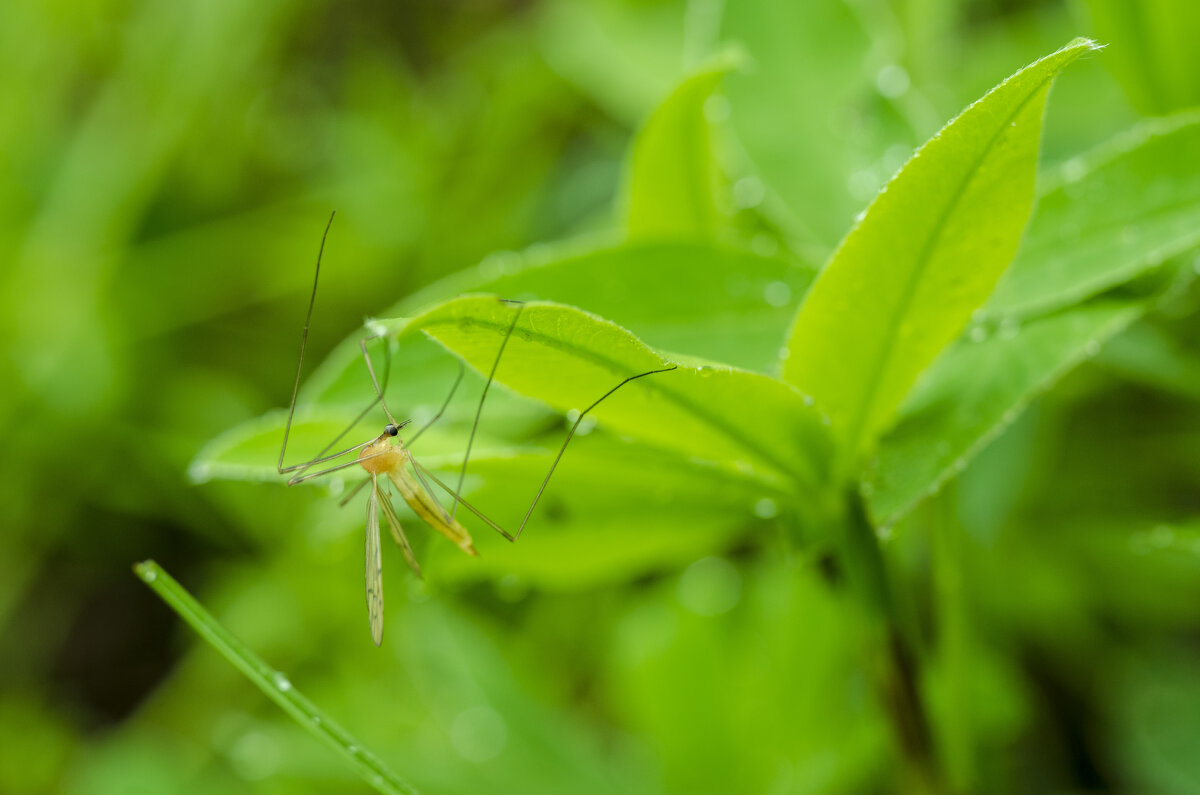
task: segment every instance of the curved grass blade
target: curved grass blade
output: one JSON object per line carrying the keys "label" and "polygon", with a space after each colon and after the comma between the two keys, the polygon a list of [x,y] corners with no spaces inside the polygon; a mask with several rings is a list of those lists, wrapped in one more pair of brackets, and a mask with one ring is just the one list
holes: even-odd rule
{"label": "curved grass blade", "polygon": [[785,379],[814,397],[832,419],[840,450],[839,473],[848,475],[885,425],[920,372],[956,337],[975,309],[983,303],[1014,254],[1031,208],[1044,105],[1052,80],[1067,65],[1096,45],[1082,38],[1014,74],[968,108],[925,144],[877,197],[849,234],[810,290],[793,327],[783,371]]}
{"label": "curved grass blade", "polygon": [[296,690],[283,673],[272,668],[255,655],[220,624],[175,580],[152,559],[134,565],[134,571],[155,593],[214,648],[299,724],[347,761],[370,786],[387,795],[417,795],[417,790],[397,776],[344,729],[324,714],[310,701]]}

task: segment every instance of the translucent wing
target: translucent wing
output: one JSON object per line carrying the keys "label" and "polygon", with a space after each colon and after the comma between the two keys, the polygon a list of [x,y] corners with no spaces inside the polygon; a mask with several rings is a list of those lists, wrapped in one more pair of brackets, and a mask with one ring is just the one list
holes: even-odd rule
{"label": "translucent wing", "polygon": [[373,476],[367,504],[367,520],[365,554],[365,575],[366,597],[370,628],[373,641],[378,646],[382,644],[384,606],[382,586],[382,570],[381,549],[378,518],[378,507],[380,498],[377,481]]}
{"label": "translucent wing", "polygon": [[410,544],[402,528],[394,507],[386,494],[379,494],[379,504],[393,536],[410,567],[419,578],[423,576]]}

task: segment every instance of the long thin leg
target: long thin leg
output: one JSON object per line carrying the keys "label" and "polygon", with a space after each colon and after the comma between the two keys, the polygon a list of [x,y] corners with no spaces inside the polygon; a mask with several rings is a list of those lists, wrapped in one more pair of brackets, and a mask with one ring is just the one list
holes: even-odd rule
{"label": "long thin leg", "polygon": [[585,409],[575,420],[521,522],[515,534],[510,533],[465,500],[422,465],[409,452],[409,459],[418,473],[427,477],[449,494],[480,519],[511,542],[518,540],[545,490],[568,445],[573,438],[583,418],[602,402],[622,387],[632,381],[651,375],[663,373],[678,369],[673,365],[669,367],[649,371],[626,378]]}
{"label": "long thin leg", "polygon": [[332,224],[336,210],[331,215],[322,237],[315,269],[313,287],[303,329],[296,377],[282,444],[277,467],[280,474],[284,474],[285,470],[283,462],[294,414],[302,370],[303,361],[319,279],[320,265],[327,236]]}
{"label": "long thin leg", "polygon": [[355,496],[371,481],[371,477],[367,476],[362,479],[349,493],[339,501],[338,506],[339,508],[343,508]]}
{"label": "long thin leg", "polygon": [[[379,390],[379,383],[374,381],[374,375],[366,349],[365,344],[377,338],[381,335],[374,335],[360,340],[360,345],[377,391],[377,396],[360,412],[358,416],[318,453],[314,459],[306,462],[289,466],[280,470],[281,475],[299,470],[302,473],[313,465],[335,459],[366,446],[370,441],[327,455],[328,451],[360,423],[375,406],[382,402],[382,394]],[[385,361],[384,379],[383,383],[385,389],[390,373],[390,363],[391,359],[389,355]],[[407,425],[411,421],[407,420],[402,423],[396,423],[388,412],[388,416],[392,423],[398,429]],[[388,408],[384,407],[386,413]]]}
{"label": "long thin leg", "polygon": [[499,348],[479,401],[465,451],[452,507],[450,514],[452,518],[456,515],[459,500],[458,496],[461,492],[465,479],[469,458],[480,420],[482,409],[488,392],[493,381],[505,348],[518,321],[523,307],[523,303],[516,303],[517,308],[512,320]]}
{"label": "long thin leg", "polygon": [[[292,486],[341,470],[358,465],[363,461],[386,454],[386,451],[359,458],[316,472],[297,475],[287,481],[287,485]],[[359,446],[361,448],[374,441],[372,440]]]}
{"label": "long thin leg", "polygon": [[461,360],[458,363],[458,373],[450,391],[437,413],[406,442],[406,446],[410,446],[414,444],[420,436],[442,417],[462,380],[465,370],[465,368]]}

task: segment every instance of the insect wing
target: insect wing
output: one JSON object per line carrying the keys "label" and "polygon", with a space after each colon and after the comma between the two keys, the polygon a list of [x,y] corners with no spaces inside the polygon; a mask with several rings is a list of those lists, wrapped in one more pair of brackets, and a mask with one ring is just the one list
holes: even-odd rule
{"label": "insect wing", "polygon": [[410,544],[403,530],[389,497],[385,494],[379,494],[379,504],[386,519],[394,539],[402,551],[407,562],[418,577],[423,577]]}
{"label": "insect wing", "polygon": [[382,641],[384,608],[382,585],[382,561],[378,517],[379,496],[377,483],[373,482],[368,496],[365,553],[365,577],[366,597],[371,634],[375,645],[380,646]]}

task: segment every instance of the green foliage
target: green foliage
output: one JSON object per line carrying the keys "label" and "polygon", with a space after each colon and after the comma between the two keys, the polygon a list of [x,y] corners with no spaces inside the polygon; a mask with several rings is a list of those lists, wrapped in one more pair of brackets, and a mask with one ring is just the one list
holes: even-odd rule
{"label": "green foliage", "polygon": [[[1200,295],[1195,284],[1200,201],[1192,11],[1183,3],[1035,3],[539,0],[515,6],[387,5],[180,3],[7,4],[0,11],[0,63],[13,78],[0,119],[0,158],[13,178],[0,187],[0,231],[13,257],[0,273],[7,484],[0,584],[0,792],[341,792],[394,767],[423,792],[976,792],[1195,789],[1192,667],[1200,577],[1195,488],[1200,479]],[[519,526],[577,415],[611,392],[579,425],[517,544],[458,507],[480,554],[470,558],[400,507],[424,580],[386,544],[387,629],[381,650],[369,642],[362,587],[364,503],[357,464],[288,490],[275,469],[318,232],[335,205],[287,464],[376,438],[385,425],[359,345],[362,338],[407,440],[447,407],[410,448],[423,466],[451,485],[473,438],[462,496],[507,529]],[[223,653],[215,656],[128,575],[129,562],[154,557],[204,597],[205,611],[155,568],[159,590]],[[313,702],[283,688],[255,654],[282,668]],[[475,409],[503,345],[477,430]]]}
{"label": "green foliage", "polygon": [[1082,39],[1018,72],[972,106],[927,143],[884,189],[842,243],[806,298],[791,332],[783,377],[814,396],[831,417],[848,469],[876,437],[918,375],[956,335],[993,288],[1015,252],[1033,200],[1033,187],[1044,105],[1051,83],[1058,72],[1095,44]]}
{"label": "green foliage", "polygon": [[248,649],[216,620],[175,580],[154,561],[143,561],[134,567],[136,574],[167,604],[226,659],[243,673],[265,694],[295,720],[345,759],[377,791],[391,795],[413,795],[416,791],[392,772],[377,758],[364,748],[344,729],[322,712],[295,688],[283,673],[273,669]]}

